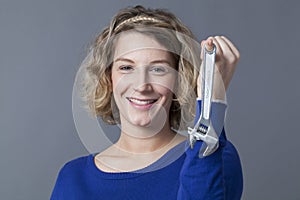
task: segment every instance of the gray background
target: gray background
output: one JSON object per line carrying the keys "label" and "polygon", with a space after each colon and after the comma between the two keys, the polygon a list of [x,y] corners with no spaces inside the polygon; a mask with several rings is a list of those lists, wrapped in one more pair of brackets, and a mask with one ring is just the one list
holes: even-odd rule
{"label": "gray background", "polygon": [[160,1],[135,1],[123,0],[113,1],[53,0],[49,1],[33,0],[0,0],[0,7],[0,158],[0,199],[27,199],[33,200],[48,199],[60,167],[67,161],[88,153],[78,137],[72,117],[72,89],[77,69],[85,55],[88,44],[119,9],[131,5],[141,4],[145,6],[166,8],[173,12],[192,29],[199,40],[211,35],[225,35],[232,39],[241,51],[241,60],[228,92],[229,111],[227,120],[228,124],[227,128],[228,136],[238,149],[241,157],[244,173],[244,187],[243,199],[263,200],[268,199],[288,199],[293,200],[300,199],[300,162],[298,150],[300,136],[299,131],[300,92],[298,88],[300,84],[298,76],[300,72],[299,61],[300,5],[299,1],[263,1],[259,0],[243,1],[236,0]]}

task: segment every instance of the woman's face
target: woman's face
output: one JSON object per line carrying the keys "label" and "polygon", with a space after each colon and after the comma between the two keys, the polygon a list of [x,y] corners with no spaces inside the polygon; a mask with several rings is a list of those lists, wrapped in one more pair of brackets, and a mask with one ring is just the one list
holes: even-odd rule
{"label": "woman's face", "polygon": [[114,54],[114,60],[112,68],[112,73],[113,95],[120,113],[120,117],[122,126],[126,123],[130,123],[131,125],[147,127],[169,126],[169,111],[172,100],[174,87],[176,80],[176,75],[175,64],[171,54],[167,51],[165,47],[160,44],[153,38],[143,34],[135,32],[128,32],[121,35],[117,41]]}

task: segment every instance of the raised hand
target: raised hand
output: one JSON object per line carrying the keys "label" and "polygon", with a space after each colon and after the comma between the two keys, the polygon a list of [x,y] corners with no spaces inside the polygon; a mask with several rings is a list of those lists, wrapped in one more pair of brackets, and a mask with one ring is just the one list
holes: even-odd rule
{"label": "raised hand", "polygon": [[[238,50],[235,46],[229,39],[224,36],[216,36],[212,37],[209,37],[201,42],[201,47],[204,48],[204,44],[208,50],[213,49],[213,44],[217,47],[216,56],[214,85],[213,99],[224,99],[226,90],[228,89],[230,82],[232,78],[238,62],[240,58],[240,54]],[[198,86],[197,88],[198,96],[201,97],[201,72],[198,81]],[[203,58],[203,50],[200,57]]]}

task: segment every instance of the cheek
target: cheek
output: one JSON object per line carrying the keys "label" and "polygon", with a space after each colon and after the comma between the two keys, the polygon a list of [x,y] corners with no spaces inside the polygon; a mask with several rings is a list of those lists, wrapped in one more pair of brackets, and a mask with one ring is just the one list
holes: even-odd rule
{"label": "cheek", "polygon": [[112,73],[112,84],[113,92],[116,93],[120,93],[126,86],[127,84],[128,86],[128,82],[125,80],[123,75],[115,73]]}
{"label": "cheek", "polygon": [[170,93],[174,93],[176,84],[176,77],[173,75],[169,75],[171,76],[162,77],[164,78],[159,79],[159,81],[155,81],[160,85],[163,86],[165,90],[166,90],[168,91],[164,92],[165,94]]}
{"label": "cheek", "polygon": [[115,74],[117,73],[112,72],[111,78],[112,82],[112,87],[114,92],[115,90],[115,89],[120,79],[121,78],[117,75]]}
{"label": "cheek", "polygon": [[168,88],[160,86],[156,86],[158,87],[155,89],[156,92],[160,94],[161,97],[163,97],[163,104],[169,105],[173,98],[173,92]]}

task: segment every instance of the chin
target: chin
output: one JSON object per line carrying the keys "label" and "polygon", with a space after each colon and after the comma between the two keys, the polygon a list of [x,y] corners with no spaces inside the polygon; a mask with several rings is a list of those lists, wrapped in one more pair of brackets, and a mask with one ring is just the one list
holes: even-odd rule
{"label": "chin", "polygon": [[129,116],[132,123],[133,124],[142,127],[144,127],[155,130],[160,130],[165,126],[167,121],[168,121],[168,113],[164,106],[159,105],[155,105],[151,109],[144,113],[143,114],[141,113],[131,116]]}
{"label": "chin", "polygon": [[152,120],[151,119],[149,115],[149,114],[133,114],[130,116],[129,114],[128,118],[129,116],[128,122],[132,124],[133,125],[143,127],[148,127],[150,125]]}

